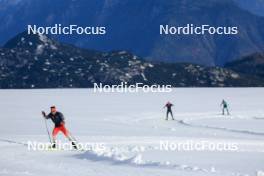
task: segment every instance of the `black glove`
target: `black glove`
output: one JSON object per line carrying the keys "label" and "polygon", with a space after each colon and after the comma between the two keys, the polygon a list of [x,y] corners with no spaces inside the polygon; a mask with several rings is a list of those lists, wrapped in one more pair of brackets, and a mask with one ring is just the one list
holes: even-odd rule
{"label": "black glove", "polygon": [[43,110],[42,113],[43,117],[46,117],[46,114]]}

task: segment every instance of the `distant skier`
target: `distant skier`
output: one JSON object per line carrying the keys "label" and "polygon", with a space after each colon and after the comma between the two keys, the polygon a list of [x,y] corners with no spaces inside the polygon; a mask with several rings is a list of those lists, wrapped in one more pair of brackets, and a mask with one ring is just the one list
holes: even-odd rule
{"label": "distant skier", "polygon": [[72,145],[76,150],[77,148],[76,144],[75,142],[70,135],[70,134],[66,127],[65,126],[65,120],[64,115],[60,112],[58,112],[55,106],[52,106],[50,107],[51,111],[47,116],[43,110],[42,113],[43,117],[47,119],[51,119],[55,125],[55,126],[52,133],[52,148],[56,148],[56,137],[58,133],[58,132],[62,132],[68,139],[72,144]]}
{"label": "distant skier", "polygon": [[167,107],[165,108],[167,108],[166,116],[166,120],[168,120],[169,113],[171,115],[172,119],[173,120],[174,120],[173,116],[172,109],[173,104],[169,102],[167,102],[165,106],[163,108]]}
{"label": "distant skier", "polygon": [[225,115],[225,110],[227,113],[227,115],[230,115],[227,102],[223,99],[221,104],[222,110],[222,115]]}

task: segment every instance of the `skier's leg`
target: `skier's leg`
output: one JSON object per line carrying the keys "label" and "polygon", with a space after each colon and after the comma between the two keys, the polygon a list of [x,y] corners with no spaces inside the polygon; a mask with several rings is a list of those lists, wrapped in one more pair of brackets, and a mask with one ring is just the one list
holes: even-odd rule
{"label": "skier's leg", "polygon": [[230,116],[229,110],[230,109],[226,108],[228,116],[229,114]]}
{"label": "skier's leg", "polygon": [[167,109],[166,116],[166,120],[168,120],[169,111]]}
{"label": "skier's leg", "polygon": [[65,138],[66,136],[69,140],[70,136],[69,138],[69,133],[67,129],[66,129],[64,125],[60,127],[60,131],[64,134]]}
{"label": "skier's leg", "polygon": [[62,133],[66,136],[64,137],[68,137],[66,138],[71,142],[73,147],[76,149],[77,149],[76,142],[76,141],[71,138],[73,137],[71,137],[69,132],[65,126],[63,126],[65,125],[61,126],[61,129]]}
{"label": "skier's leg", "polygon": [[224,109],[227,115],[229,114],[228,109],[226,106]]}
{"label": "skier's leg", "polygon": [[224,113],[225,109],[223,106],[222,111],[222,115],[226,114]]}
{"label": "skier's leg", "polygon": [[56,146],[56,137],[58,133],[60,130],[58,127],[55,127],[52,132],[52,138],[53,142],[52,140],[53,144],[52,142],[52,148],[55,148]]}
{"label": "skier's leg", "polygon": [[171,110],[170,112],[172,119],[173,121],[174,119],[173,114]]}

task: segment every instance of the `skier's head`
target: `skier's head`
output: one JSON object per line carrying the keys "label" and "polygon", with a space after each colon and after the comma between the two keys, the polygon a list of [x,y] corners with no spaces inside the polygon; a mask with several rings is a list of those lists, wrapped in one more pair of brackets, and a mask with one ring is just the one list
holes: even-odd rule
{"label": "skier's head", "polygon": [[51,106],[50,109],[51,109],[51,113],[54,114],[57,112],[56,107],[55,106]]}

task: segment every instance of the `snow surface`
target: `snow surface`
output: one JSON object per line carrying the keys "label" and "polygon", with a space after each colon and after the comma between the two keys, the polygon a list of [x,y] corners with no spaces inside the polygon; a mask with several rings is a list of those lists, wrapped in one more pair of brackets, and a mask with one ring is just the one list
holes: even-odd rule
{"label": "snow surface", "polygon": [[[155,176],[162,175],[173,176],[177,175],[204,176],[255,176],[258,171],[264,171],[264,103],[263,98],[264,88],[181,88],[168,93],[93,93],[92,89],[65,89],[21,90],[0,90],[0,109],[1,113],[0,134],[0,175],[6,175],[11,176],[16,175],[36,175],[40,176],[49,175],[54,176],[67,175],[124,176]],[[29,140],[41,142],[48,142],[44,121],[40,114],[41,109],[48,111],[51,105],[56,105],[59,111],[63,112],[66,118],[66,125],[79,142],[97,142],[106,144],[105,150],[101,151],[96,150],[90,151],[28,151],[25,143]],[[238,151],[160,151],[160,140],[181,141],[191,140],[196,141],[206,140],[214,143],[219,142],[232,142],[238,144]],[[164,121],[165,109],[161,109],[169,99],[174,105],[173,109],[176,121]],[[231,116],[221,116],[220,103],[224,97],[230,105]],[[51,131],[53,125],[49,120],[48,124]],[[58,135],[60,140],[65,140],[62,135]]]}

